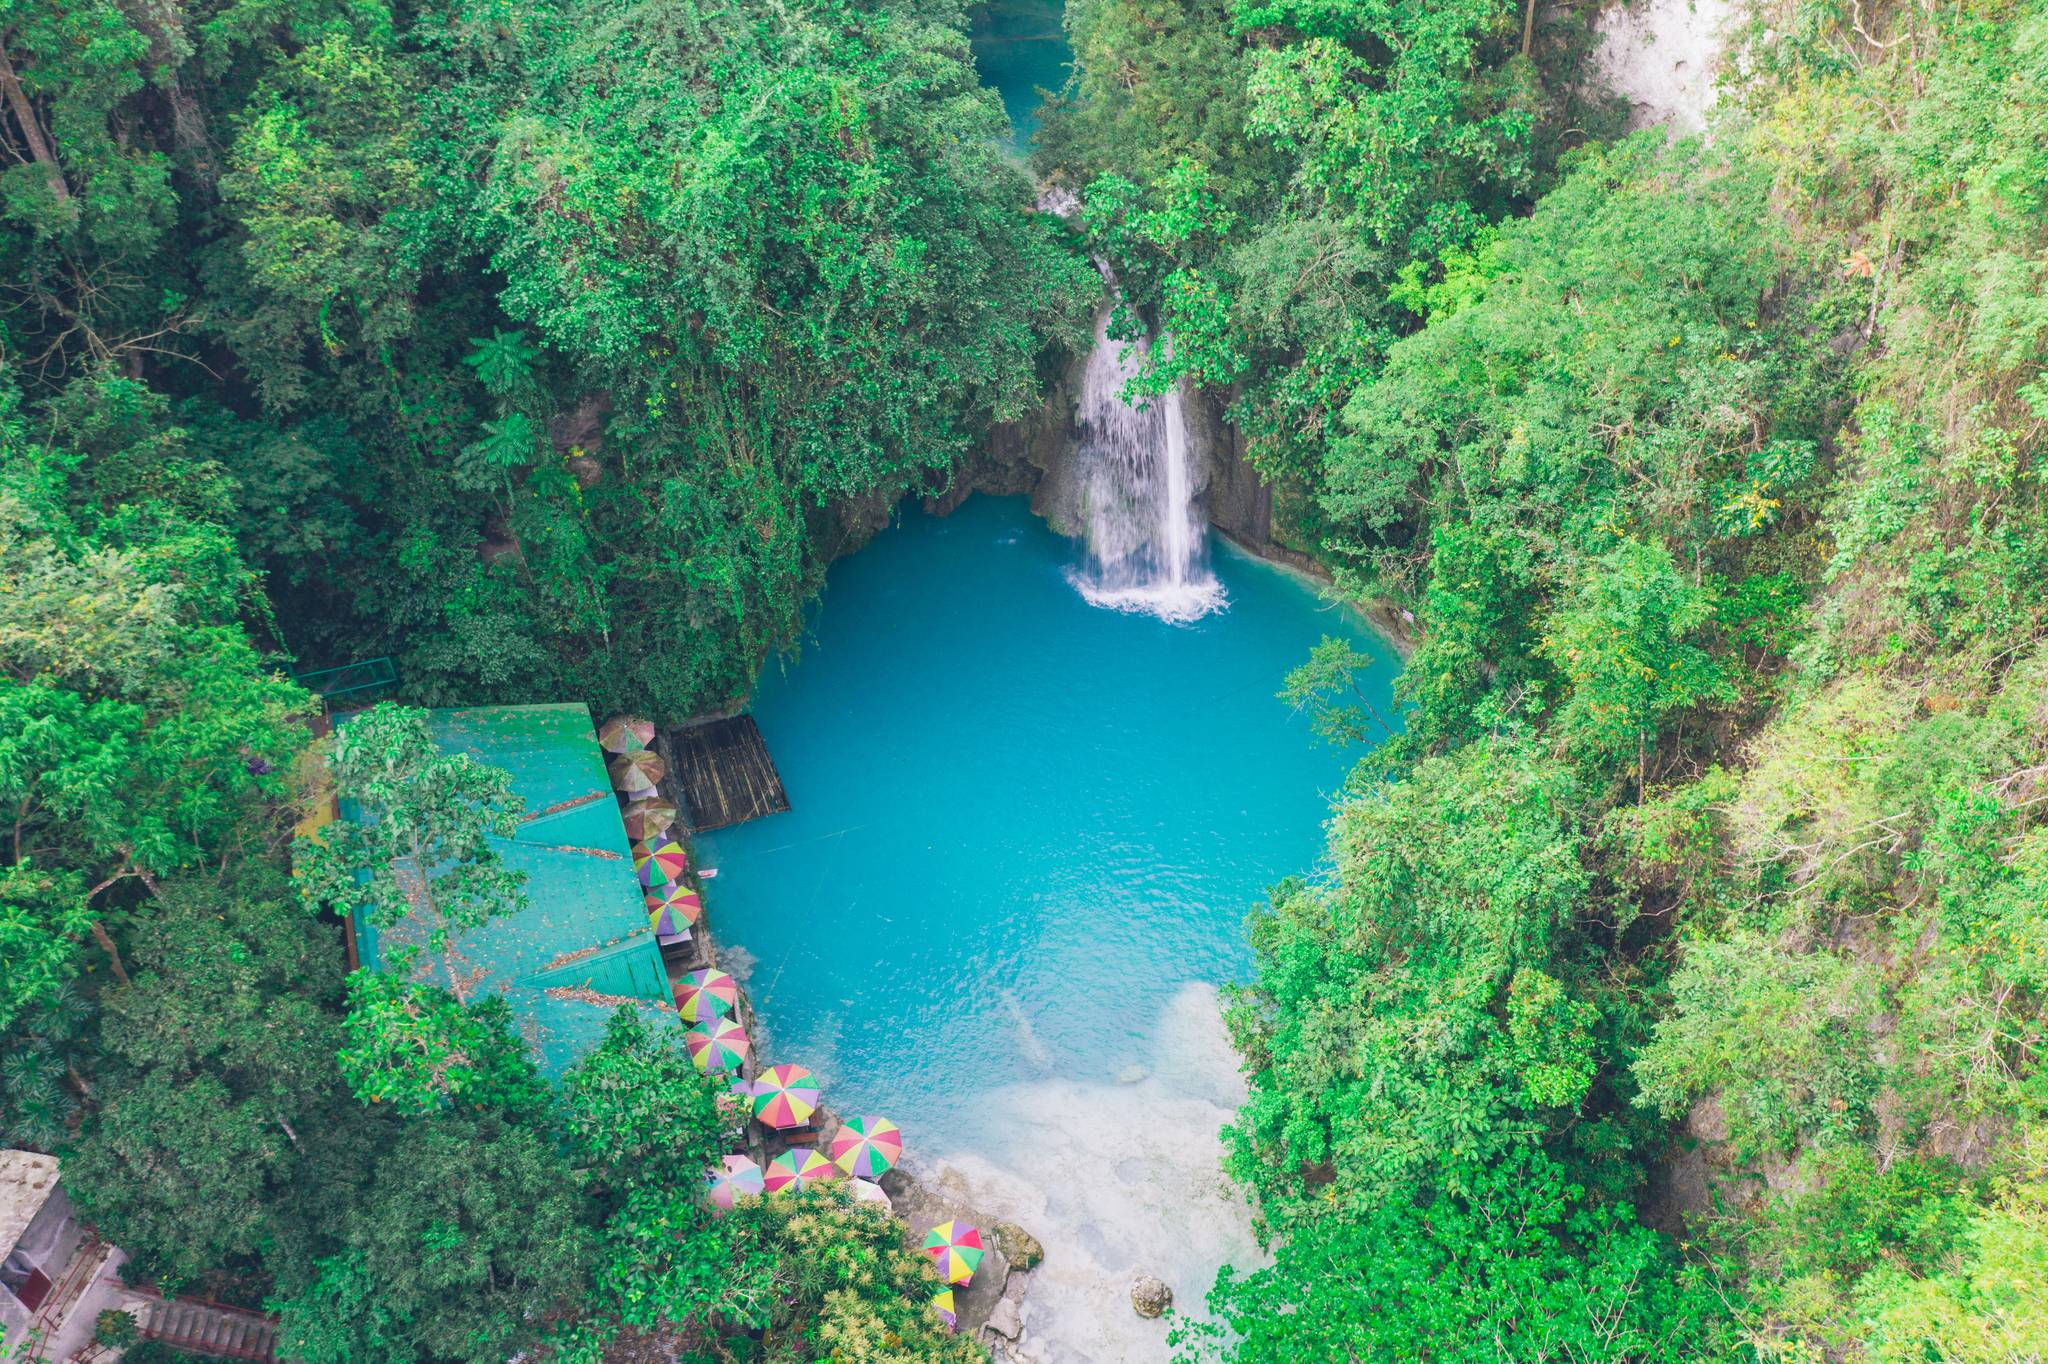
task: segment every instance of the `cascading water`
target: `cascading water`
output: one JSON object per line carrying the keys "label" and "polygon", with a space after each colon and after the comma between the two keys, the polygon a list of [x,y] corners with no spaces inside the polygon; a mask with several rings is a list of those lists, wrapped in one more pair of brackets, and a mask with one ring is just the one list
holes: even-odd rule
{"label": "cascading water", "polygon": [[[1097,322],[1095,346],[1085,367],[1078,409],[1078,454],[1089,561],[1073,578],[1091,604],[1185,623],[1222,607],[1224,592],[1207,565],[1206,530],[1195,502],[1188,436],[1179,386],[1134,406],[1121,396],[1128,382],[1144,368],[1151,348],[1146,340],[1123,344],[1108,335],[1113,304],[1105,304]],[[1103,272],[1113,295],[1115,284],[1106,267]]]}

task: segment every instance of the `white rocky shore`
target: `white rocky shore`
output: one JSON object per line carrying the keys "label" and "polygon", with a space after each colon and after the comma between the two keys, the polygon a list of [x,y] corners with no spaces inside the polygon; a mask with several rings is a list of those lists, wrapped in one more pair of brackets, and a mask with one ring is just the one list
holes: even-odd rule
{"label": "white rocky shore", "polygon": [[[960,1210],[1027,1229],[1043,1245],[1044,1263],[1026,1273],[1003,1259],[1000,1276],[978,1277],[972,1299],[978,1311],[961,1322],[979,1329],[1000,1364],[1157,1364],[1171,1356],[1167,1338],[1175,1316],[1147,1320],[1133,1308],[1133,1284],[1154,1276],[1171,1291],[1174,1313],[1198,1313],[1220,1265],[1261,1263],[1245,1198],[1221,1173],[1219,1128],[1232,1117],[1243,1091],[1210,986],[1190,986],[1179,993],[1164,1013],[1147,1056],[1123,1058],[1110,1071],[1123,1077],[1098,1083],[1052,1080],[1015,1085],[991,1096],[987,1111],[992,1154],[930,1154],[906,1160],[906,1184],[919,1192],[898,1199],[898,1209],[917,1226],[917,1199],[929,1200],[935,1222]],[[999,1259],[992,1251],[983,1273]]]}

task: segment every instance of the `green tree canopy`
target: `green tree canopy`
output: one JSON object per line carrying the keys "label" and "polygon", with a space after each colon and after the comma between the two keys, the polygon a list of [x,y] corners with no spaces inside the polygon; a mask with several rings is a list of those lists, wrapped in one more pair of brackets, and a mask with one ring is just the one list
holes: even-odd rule
{"label": "green tree canopy", "polygon": [[[387,930],[412,921],[426,953],[445,955],[463,933],[524,906],[524,873],[506,867],[493,839],[510,838],[524,809],[506,773],[458,753],[442,753],[431,736],[426,711],[384,703],[354,716],[333,739],[330,760],[337,798],[352,803],[356,814],[300,839],[294,855],[302,897],[311,905],[349,913],[359,908],[371,924]],[[459,1002],[467,991],[451,963],[450,984]]]}

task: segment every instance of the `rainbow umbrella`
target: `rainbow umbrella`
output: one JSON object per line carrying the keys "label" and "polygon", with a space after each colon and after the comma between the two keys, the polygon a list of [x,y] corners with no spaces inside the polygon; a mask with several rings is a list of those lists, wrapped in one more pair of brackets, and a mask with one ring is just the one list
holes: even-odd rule
{"label": "rainbow umbrella", "polygon": [[766,1192],[799,1191],[838,1177],[838,1169],[818,1151],[805,1147],[795,1147],[772,1159],[765,1174]]}
{"label": "rainbow umbrella", "polygon": [[665,800],[650,798],[632,800],[624,809],[622,817],[628,837],[638,840],[651,840],[668,833],[673,827],[680,813],[676,805]]}
{"label": "rainbow umbrella", "polygon": [[685,1047],[701,1071],[736,1069],[744,1063],[749,1052],[749,1041],[745,1031],[735,1019],[717,1018],[694,1024],[684,1034]]}
{"label": "rainbow umbrella", "polygon": [[688,854],[681,844],[671,839],[652,845],[641,843],[633,845],[632,852],[635,868],[642,873],[643,885],[647,884],[648,868],[653,867],[659,871],[658,883],[680,883],[690,864]]}
{"label": "rainbow umbrella", "polygon": [[855,1178],[848,1181],[851,1194],[856,1202],[878,1202],[886,1209],[892,1209],[893,1205],[888,1195],[879,1185],[864,1179]]}
{"label": "rainbow umbrella", "polygon": [[765,1190],[764,1176],[760,1167],[749,1157],[742,1155],[727,1155],[721,1167],[713,1167],[705,1173],[709,1200],[713,1207],[723,1211],[731,1210],[737,1197],[760,1196]]}
{"label": "rainbow umbrella", "polygon": [[608,770],[615,789],[631,798],[652,797],[657,793],[660,780],[666,775],[665,765],[658,755],[648,749],[614,755],[608,762]]}
{"label": "rainbow umbrella", "polygon": [[958,1319],[953,1288],[946,1288],[933,1297],[932,1306],[936,1314],[949,1331],[958,1332]]}
{"label": "rainbow umbrella", "polygon": [[632,841],[630,848],[631,857],[636,868],[657,861],[665,871],[680,872],[688,867],[688,854],[672,836],[653,839]]}
{"label": "rainbow umbrella", "polygon": [[810,1070],[798,1065],[779,1065],[761,1073],[755,1082],[753,1108],[755,1117],[767,1125],[779,1129],[799,1127],[809,1120],[820,1102],[820,1085]]}
{"label": "rainbow umbrella", "polygon": [[886,1118],[873,1116],[847,1118],[830,1143],[830,1153],[834,1162],[849,1175],[872,1179],[893,1167],[901,1157],[903,1149],[902,1135],[898,1126]]}
{"label": "rainbow umbrella", "polygon": [[599,744],[609,753],[620,754],[648,749],[654,737],[654,725],[649,720],[619,715],[607,721],[598,731]]}
{"label": "rainbow umbrella", "polygon": [[657,937],[666,939],[683,936],[688,927],[700,921],[703,913],[702,901],[697,891],[678,885],[658,887],[646,893],[644,899],[649,915],[650,924]]}
{"label": "rainbow umbrella", "polygon": [[642,859],[636,853],[636,875],[645,895],[658,895],[683,884],[681,875],[670,870],[670,864],[650,857]]}
{"label": "rainbow umbrella", "polygon": [[934,1226],[925,1239],[922,1250],[933,1262],[947,1283],[957,1285],[967,1283],[983,1261],[986,1249],[979,1228],[949,1220]]}
{"label": "rainbow umbrella", "polygon": [[731,1014],[737,1009],[739,998],[739,985],[729,973],[713,968],[707,968],[688,973],[677,987],[676,998],[680,1013],[686,1021],[697,1022]]}

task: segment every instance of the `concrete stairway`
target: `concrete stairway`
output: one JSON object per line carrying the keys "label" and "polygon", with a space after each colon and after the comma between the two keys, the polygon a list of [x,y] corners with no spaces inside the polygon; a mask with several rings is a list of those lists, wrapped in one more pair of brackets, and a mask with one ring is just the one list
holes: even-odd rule
{"label": "concrete stairway", "polygon": [[271,1319],[249,1310],[179,1298],[151,1300],[142,1320],[142,1334],[179,1349],[221,1358],[271,1364],[276,1358],[277,1323]]}

